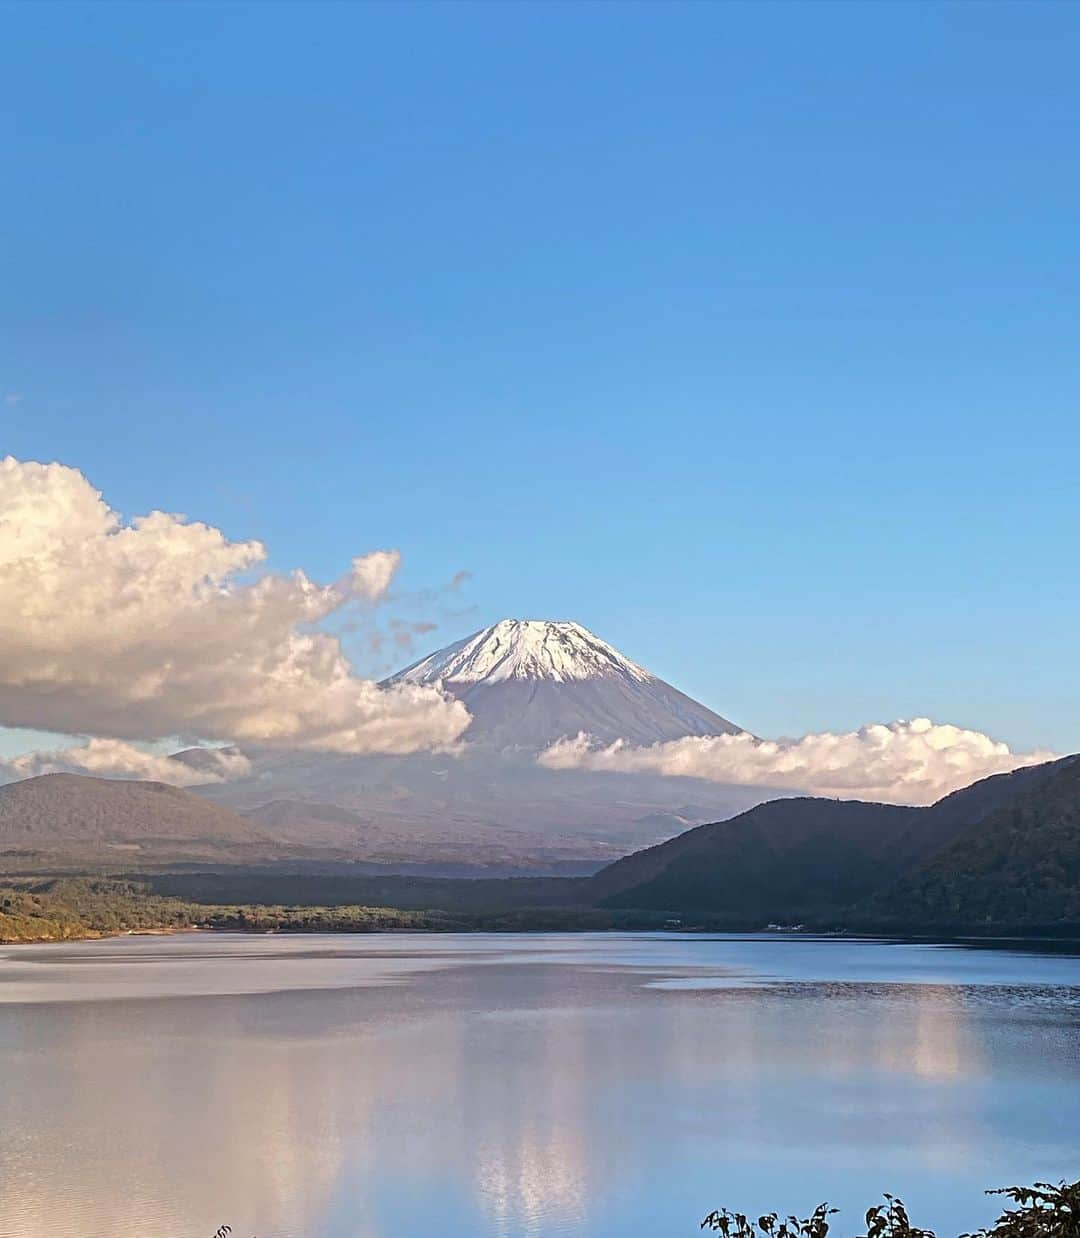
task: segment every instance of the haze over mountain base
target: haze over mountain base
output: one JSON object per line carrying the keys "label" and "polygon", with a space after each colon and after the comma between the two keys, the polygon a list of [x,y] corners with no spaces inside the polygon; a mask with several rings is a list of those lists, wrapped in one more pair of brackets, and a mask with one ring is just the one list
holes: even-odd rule
{"label": "haze over mountain base", "polygon": [[564,773],[543,769],[529,751],[467,751],[458,757],[330,757],[310,755],[255,754],[253,774],[236,782],[196,788],[197,793],[247,816],[286,845],[319,845],[343,857],[394,864],[465,865],[473,868],[546,872],[588,871],[634,849],[669,838],[691,826],[731,815],[772,796],[761,787],[727,787],[694,779],[572,771]]}
{"label": "haze over mountain base", "polygon": [[479,870],[546,872],[589,871],[635,848],[668,838],[695,824],[727,816],[770,797],[770,788],[726,786],[700,779],[588,771],[553,771],[538,764],[539,753],[559,739],[584,731],[612,742],[621,737],[643,745],[691,736],[740,733],[738,727],[637,665],[579,624],[569,622],[504,620],[419,661],[387,680],[385,685],[437,689],[467,706],[471,721],[455,754],[376,757],[246,750],[253,763],[249,776],[199,790],[210,799],[244,813],[286,845],[314,842],[348,857],[391,864],[463,865]]}

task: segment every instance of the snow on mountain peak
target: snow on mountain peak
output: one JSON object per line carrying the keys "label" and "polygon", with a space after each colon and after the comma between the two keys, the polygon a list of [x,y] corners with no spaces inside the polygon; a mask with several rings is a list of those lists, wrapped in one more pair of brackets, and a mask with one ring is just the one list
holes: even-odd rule
{"label": "snow on mountain peak", "polygon": [[390,682],[465,684],[505,682],[511,680],[543,680],[562,683],[618,676],[640,683],[650,683],[654,677],[587,629],[575,622],[505,619],[489,627],[430,655],[392,676]]}

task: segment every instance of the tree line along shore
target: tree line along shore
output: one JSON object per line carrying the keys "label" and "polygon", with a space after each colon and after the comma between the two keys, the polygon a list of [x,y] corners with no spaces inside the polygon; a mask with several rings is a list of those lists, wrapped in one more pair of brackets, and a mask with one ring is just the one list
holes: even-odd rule
{"label": "tree line along shore", "polygon": [[106,876],[9,877],[0,881],[0,944],[73,941],[130,934],[162,934],[196,930],[265,933],[361,933],[403,931],[451,932],[576,931],[677,931],[752,932],[781,929],[837,935],[1016,937],[1080,940],[1080,922],[1054,920],[1042,925],[1032,922],[924,923],[914,907],[910,917],[848,914],[774,919],[776,910],[680,914],[671,910],[590,905],[578,900],[583,885],[575,879],[338,878],[257,873]]}

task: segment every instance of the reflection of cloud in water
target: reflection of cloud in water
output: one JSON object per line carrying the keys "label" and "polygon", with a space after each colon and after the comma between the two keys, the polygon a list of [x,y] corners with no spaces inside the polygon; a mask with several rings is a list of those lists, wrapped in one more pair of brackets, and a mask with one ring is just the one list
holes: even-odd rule
{"label": "reflection of cloud in water", "polygon": [[[648,939],[529,939],[493,946],[491,939],[419,942],[380,938],[371,971],[384,975],[388,955],[400,951],[405,984],[171,1000],[0,1004],[0,1077],[4,1082],[4,1139],[0,1141],[0,1226],[23,1238],[136,1238],[209,1234],[226,1220],[242,1238],[360,1238],[425,1231],[434,1207],[446,1238],[489,1238],[634,1232],[637,1208],[679,1233],[716,1201],[771,1203],[777,1177],[841,1198],[847,1181],[865,1208],[865,1187],[940,1182],[942,1200],[973,1199],[1000,1174],[1025,1176],[1029,1145],[1040,1151],[1033,1177],[1058,1170],[1051,1154],[1077,1149],[1032,1131],[1046,1129],[1044,1074],[1064,1105],[1080,1101],[1072,1022],[1044,1020],[1039,1061],[999,989],[867,980],[810,982],[800,975],[775,984],[677,991],[647,987],[689,956],[714,975],[742,945],[661,941],[650,969]],[[261,952],[255,977],[190,976],[199,945],[187,944],[175,962],[185,986],[259,985],[317,960],[290,956],[299,947],[237,941],[209,969],[245,970],[245,948]],[[838,943],[849,970],[903,958],[872,944]],[[362,967],[358,942],[340,962],[346,976]],[[146,968],[160,946],[132,945]],[[172,974],[168,965],[147,981],[159,992]],[[130,986],[126,979],[108,976],[109,994]],[[948,1210],[926,1219],[948,1229]],[[1047,988],[1046,1011],[1061,1014]],[[474,948],[480,965],[463,965]]]}
{"label": "reflection of cloud in water", "polygon": [[907,1005],[907,1019],[898,1019],[894,1008],[893,1018],[884,1018],[880,1064],[887,1069],[909,1071],[921,1079],[944,1082],[977,1075],[982,1069],[980,1048],[971,1034],[961,992],[954,989],[929,985],[905,986],[901,1000]]}
{"label": "reflection of cloud in water", "polygon": [[[129,1042],[122,1026],[112,1025],[102,1038],[102,1010],[93,1006],[68,1007],[41,1043],[20,1045],[20,1089],[7,1095],[0,1189],[0,1231],[30,1238],[95,1238],[110,1235],[210,1233],[224,1221],[253,1232],[290,1233],[320,1212],[339,1172],[346,1140],[354,1155],[367,1123],[353,1120],[342,1130],[339,1081],[332,1066],[300,1045],[259,1043],[255,1011],[233,1003],[204,1005],[206,1032],[171,1035],[169,1003],[120,1007],[134,1032]],[[39,1106],[50,1111],[55,1125],[39,1125],[31,1112]],[[237,1052],[237,1044],[250,1036],[252,1053]]]}
{"label": "reflection of cloud in water", "polygon": [[478,1042],[465,1053],[484,1058],[489,1069],[476,1069],[480,1062],[465,1062],[464,1076],[480,1081],[468,1099],[469,1137],[475,1144],[474,1178],[481,1204],[501,1234],[537,1234],[583,1216],[589,1191],[589,1116],[587,1110],[589,1063],[588,1029],[579,1012],[563,1011],[532,1018],[523,1028],[519,1020],[485,1019]]}
{"label": "reflection of cloud in water", "polygon": [[936,1171],[968,1160],[979,1139],[979,1117],[972,1089],[985,1077],[984,1051],[961,991],[930,985],[779,984],[715,990],[687,989],[675,996],[664,1023],[670,1034],[661,1043],[664,1072],[683,1082],[684,1120],[721,1151],[721,1157],[743,1158],[753,1149],[761,1161],[781,1163],[812,1153],[826,1158],[829,1149],[846,1149],[843,1159],[855,1161],[895,1151],[898,1164],[908,1161]]}
{"label": "reflection of cloud in water", "polygon": [[581,1215],[586,1200],[585,1173],[587,1152],[582,1131],[530,1130],[526,1127],[516,1133],[511,1144],[487,1144],[478,1150],[475,1179],[481,1202],[496,1224],[496,1232],[510,1234],[535,1234],[549,1231],[553,1225],[559,1227]]}
{"label": "reflection of cloud in water", "polygon": [[707,984],[689,985],[681,980],[653,983],[648,987],[686,994],[671,1021],[696,1067],[706,1050],[696,1032],[722,1051],[726,1067],[736,1067],[741,1075],[814,1072],[831,1076],[851,1076],[870,1069],[942,1081],[977,1075],[982,1067],[978,1040],[972,1036],[961,990],[946,986],[898,984],[735,984],[726,980],[718,985],[711,977]]}

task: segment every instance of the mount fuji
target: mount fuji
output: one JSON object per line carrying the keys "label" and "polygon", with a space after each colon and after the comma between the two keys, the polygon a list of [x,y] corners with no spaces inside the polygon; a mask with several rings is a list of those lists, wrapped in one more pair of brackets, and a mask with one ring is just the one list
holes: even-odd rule
{"label": "mount fuji", "polygon": [[768,788],[724,786],[689,778],[545,769],[536,754],[559,739],[585,731],[606,744],[620,738],[638,746],[688,736],[734,733],[740,728],[657,677],[576,622],[505,619],[420,659],[383,682],[433,685],[464,703],[472,718],[455,753],[370,757],[247,749],[253,772],[238,781],[199,788],[199,793],[245,815],[284,846],[315,846],[334,859],[392,866],[400,870],[466,873],[587,872],[637,847],[665,840],[691,826],[733,815],[774,795]]}
{"label": "mount fuji", "polygon": [[502,748],[541,749],[561,738],[584,731],[607,743],[620,739],[640,745],[692,736],[736,733],[741,729],[644,669],[584,627],[573,622],[506,619],[430,655],[390,677],[385,684],[404,682],[434,686],[464,702],[472,718],[464,740]]}

